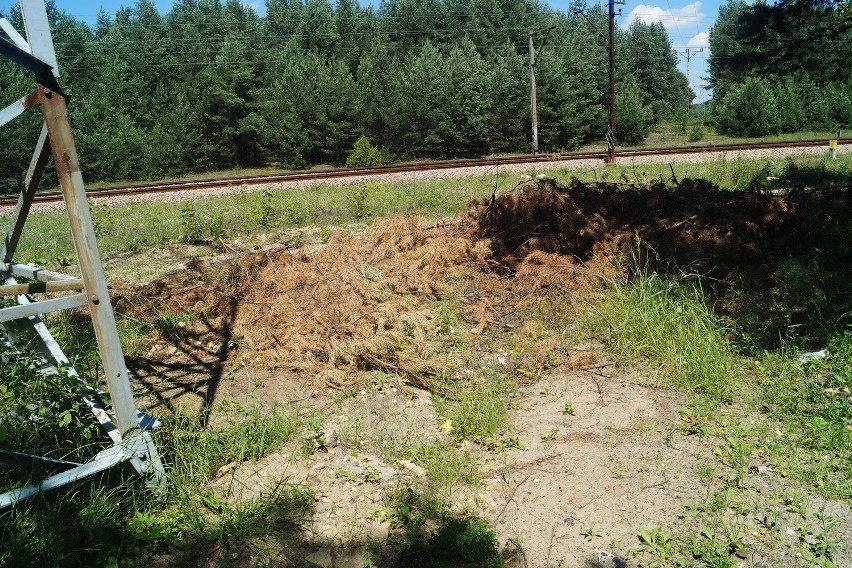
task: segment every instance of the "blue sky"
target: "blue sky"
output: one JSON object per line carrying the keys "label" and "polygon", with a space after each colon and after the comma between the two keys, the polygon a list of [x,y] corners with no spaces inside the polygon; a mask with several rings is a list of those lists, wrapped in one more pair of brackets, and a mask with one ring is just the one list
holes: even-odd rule
{"label": "blue sky", "polygon": [[[668,31],[672,45],[679,53],[679,67],[684,73],[688,73],[690,84],[697,95],[695,102],[701,102],[710,97],[701,86],[706,82],[702,79],[707,76],[707,58],[709,54],[709,42],[708,33],[718,14],[719,6],[725,0],[627,0],[617,21],[623,27],[627,27],[635,18],[649,23],[661,21]],[[88,22],[93,22],[100,6],[111,14],[122,6],[132,6],[136,0],[97,0],[93,2],[81,0],[55,0],[58,7],[71,15]],[[568,7],[569,0],[543,0],[555,9],[564,10]],[[170,0],[154,0],[156,5],[161,12],[169,11],[174,2]],[[264,13],[265,0],[250,0],[245,3]],[[0,0],[0,11],[7,11],[9,7],[18,3],[13,0]],[[689,50],[690,60],[687,70],[687,50]],[[588,0],[592,3],[596,0]]]}

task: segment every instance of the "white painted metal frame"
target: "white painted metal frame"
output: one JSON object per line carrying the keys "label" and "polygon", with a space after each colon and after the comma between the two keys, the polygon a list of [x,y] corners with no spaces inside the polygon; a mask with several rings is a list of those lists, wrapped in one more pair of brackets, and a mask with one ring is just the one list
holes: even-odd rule
{"label": "white painted metal frame", "polygon": [[[81,290],[78,294],[34,302],[25,295],[17,295],[17,305],[0,309],[0,330],[5,331],[11,343],[25,341],[39,346],[44,361],[39,370],[44,373],[67,372],[77,376],[58,344],[38,316],[48,312],[84,306],[89,308],[106,379],[114,418],[105,411],[99,400],[100,394],[87,389],[82,397],[115,445],[98,454],[91,463],[80,464],[0,451],[0,463],[47,463],[68,469],[42,481],[0,495],[0,509],[42,492],[57,488],[104,471],[120,463],[130,464],[136,472],[146,477],[150,487],[163,492],[166,486],[164,469],[149,431],[160,424],[136,409],[103,270],[67,111],[67,98],[58,81],[59,71],[44,0],[20,0],[21,10],[26,38],[0,15],[0,28],[12,39],[11,43],[1,38],[3,53],[35,73],[39,84],[35,91],[0,111],[0,127],[34,106],[41,106],[44,122],[25,180],[25,184],[0,249],[0,277],[5,283],[0,289],[6,295],[22,291],[15,276],[39,281],[26,287],[26,292]],[[55,163],[81,272],[81,279],[12,262],[35,193],[47,162],[52,153]]]}

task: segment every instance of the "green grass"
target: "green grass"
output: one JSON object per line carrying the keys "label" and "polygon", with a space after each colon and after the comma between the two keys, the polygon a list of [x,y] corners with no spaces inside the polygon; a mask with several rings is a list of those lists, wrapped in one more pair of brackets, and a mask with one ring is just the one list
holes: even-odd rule
{"label": "green grass", "polygon": [[731,399],[736,378],[736,359],[732,349],[725,339],[725,331],[718,319],[706,304],[700,289],[676,281],[668,277],[653,273],[641,276],[631,283],[613,283],[601,311],[605,321],[598,323],[600,331],[605,331],[608,344],[624,357],[639,356],[662,365],[665,376],[670,384],[688,392],[699,393],[716,402],[723,402]]}
{"label": "green grass", "polygon": [[[555,171],[555,178],[566,185],[573,177],[584,182],[604,181],[647,186],[664,179],[672,179],[672,167],[679,181],[687,178],[708,180],[728,190],[741,190],[750,187],[769,190],[794,186],[852,185],[852,154],[842,153],[834,161],[819,155],[754,159],[738,157],[730,159],[720,158],[704,162],[675,164],[639,164],[633,165],[622,163],[614,167],[574,169],[560,169]],[[767,180],[767,176],[779,179]]]}
{"label": "green grass", "polygon": [[[221,240],[308,226],[324,227],[366,220],[378,215],[419,211],[435,215],[447,215],[463,210],[471,199],[483,197],[494,188],[495,177],[458,180],[435,180],[421,183],[375,184],[356,186],[319,186],[301,191],[260,192],[179,204],[143,204],[111,208],[93,201],[93,219],[102,256],[156,249],[178,243],[205,243],[221,246]],[[73,263],[75,255],[69,236],[68,224],[64,213],[31,214],[16,260],[56,268]],[[514,182],[501,176],[503,186],[511,187]]]}
{"label": "green grass", "polygon": [[[274,542],[274,555],[293,554],[292,545],[302,543],[298,521],[314,501],[308,490],[282,483],[271,497],[231,504],[209,486],[222,465],[259,459],[294,438],[304,425],[298,407],[291,405],[262,409],[256,405],[234,405],[223,424],[208,425],[197,415],[179,413],[161,417],[164,425],[156,434],[157,445],[166,465],[170,485],[167,497],[161,501],[139,486],[138,478],[117,479],[118,471],[34,498],[0,514],[0,566],[53,566],[74,565],[109,566],[145,563],[145,559],[160,553],[186,553],[192,555],[215,546],[228,550],[263,547]],[[79,381],[61,374],[45,378],[29,370],[29,359],[5,347],[0,356],[0,373],[4,379],[0,389],[0,440],[4,448],[87,462],[104,444],[86,406],[79,399]],[[7,468],[0,473],[0,485],[6,490],[44,476],[40,473]]]}
{"label": "green grass", "polygon": [[435,398],[435,407],[440,420],[450,420],[452,425],[451,435],[457,441],[469,440],[484,443],[494,443],[499,433],[508,425],[507,402],[507,394],[517,388],[517,382],[509,378],[496,378],[479,383],[467,384],[458,389],[461,393],[459,401],[439,396]]}

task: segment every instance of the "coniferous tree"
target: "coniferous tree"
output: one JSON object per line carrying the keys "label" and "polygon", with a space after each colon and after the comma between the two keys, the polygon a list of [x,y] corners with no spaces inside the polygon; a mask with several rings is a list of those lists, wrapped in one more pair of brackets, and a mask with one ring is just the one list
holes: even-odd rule
{"label": "coniferous tree", "polygon": [[616,127],[616,133],[617,139],[626,144],[637,144],[643,141],[647,136],[653,123],[653,110],[644,103],[638,82],[633,76],[628,76],[620,85],[616,94],[615,103],[617,120]]}
{"label": "coniferous tree", "polygon": [[725,95],[717,104],[715,111],[716,127],[720,133],[736,136],[744,136],[757,137],[776,133],[780,131],[775,98],[769,83],[761,78],[749,77],[744,82],[731,85]]}
{"label": "coniferous tree", "polygon": [[[381,148],[384,157],[439,157],[528,150],[530,127],[527,33],[547,25],[557,25],[545,43],[539,69],[539,125],[542,147],[554,151],[601,139],[605,131],[606,49],[585,21],[573,13],[557,12],[532,0],[386,0],[376,9],[359,5],[357,0],[269,0],[263,18],[239,0],[177,0],[169,12],[161,15],[152,0],[137,0],[112,14],[101,11],[91,27],[58,10],[52,1],[47,5],[63,79],[72,94],[70,109],[86,178],[102,180],[153,178],[204,170],[279,163],[299,167],[315,162],[343,163],[361,134]],[[644,103],[659,111],[673,105],[675,85],[686,84],[670,57],[647,59],[654,72],[642,73],[644,51],[668,49],[661,27],[646,26],[651,32],[651,47],[630,42],[630,35],[619,31],[618,48],[625,53],[618,77],[637,76]],[[1,129],[0,192],[19,188],[39,128],[39,114],[31,112]],[[6,62],[0,62],[0,103],[8,104],[32,89],[32,77]],[[799,93],[807,107],[830,122],[845,114],[826,104],[830,97],[847,100],[843,86],[818,97],[808,90]],[[597,5],[587,12],[603,26],[606,17]],[[11,10],[11,22],[21,30],[20,10]]]}

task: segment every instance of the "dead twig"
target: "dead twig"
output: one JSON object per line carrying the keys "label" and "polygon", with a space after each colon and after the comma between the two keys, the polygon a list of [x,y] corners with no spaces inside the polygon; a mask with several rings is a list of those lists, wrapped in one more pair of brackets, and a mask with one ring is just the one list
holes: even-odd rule
{"label": "dead twig", "polygon": [[528,564],[526,556],[524,551],[520,544],[515,541],[514,539],[510,538],[506,539],[513,544],[520,553],[524,563],[524,568],[528,568]]}
{"label": "dead twig", "polygon": [[551,527],[550,537],[549,542],[545,565],[549,566],[552,551],[552,547],[555,534],[555,522]]}
{"label": "dead twig", "polygon": [[520,486],[530,479],[531,475],[527,475],[524,479],[514,486],[509,496],[505,502],[501,510],[498,514],[494,519],[493,523],[495,524],[499,522],[505,513],[509,503],[513,500],[516,493]]}

